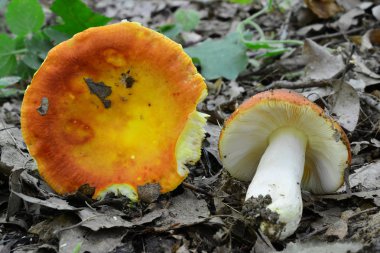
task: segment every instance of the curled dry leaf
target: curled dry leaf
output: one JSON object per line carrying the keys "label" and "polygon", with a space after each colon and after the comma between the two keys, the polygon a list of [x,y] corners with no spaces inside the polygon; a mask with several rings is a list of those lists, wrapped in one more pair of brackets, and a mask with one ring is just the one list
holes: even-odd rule
{"label": "curled dry leaf", "polygon": [[311,24],[313,25],[305,26],[301,28],[297,31],[297,35],[301,36],[305,36],[312,32],[319,32],[326,26],[322,24]]}
{"label": "curled dry leaf", "polygon": [[380,5],[378,5],[372,8],[372,13],[375,18],[379,21],[380,21]]}
{"label": "curled dry leaf", "polygon": [[214,156],[218,161],[220,164],[220,161],[218,149],[218,141],[220,133],[222,127],[221,126],[208,123],[205,128],[207,135],[210,135],[206,137],[207,144],[204,148]]}
{"label": "curled dry leaf", "polygon": [[361,49],[362,51],[366,50],[370,50],[373,49],[374,46],[380,46],[380,29],[372,29],[368,31],[363,35],[361,43]]}
{"label": "curled dry leaf", "polygon": [[336,3],[340,6],[346,11],[348,11],[356,7],[358,7],[361,3],[361,1],[359,0],[336,0]]}
{"label": "curled dry leaf", "polygon": [[305,0],[305,2],[310,10],[320,18],[325,19],[327,19],[334,16],[338,13],[342,11],[341,7],[337,4],[335,0]]}
{"label": "curled dry leaf", "polygon": [[315,101],[324,97],[332,95],[335,92],[333,88],[329,86],[325,86],[327,87],[316,87],[302,92],[302,95],[309,99],[309,100],[314,102]]}
{"label": "curled dry leaf", "polygon": [[341,16],[337,22],[335,23],[338,27],[341,32],[344,32],[348,30],[351,26],[359,24],[358,23],[358,17],[364,15],[365,13],[365,11],[359,8],[354,8]]}
{"label": "curled dry leaf", "polygon": [[44,200],[29,196],[19,192],[16,192],[12,191],[12,193],[27,202],[30,203],[36,204],[47,207],[57,210],[74,211],[79,209],[68,204],[65,200],[55,197],[51,197],[48,199]]}
{"label": "curled dry leaf", "polygon": [[365,75],[366,76],[376,80],[378,83],[380,79],[380,75],[374,72],[368,68],[365,62],[362,57],[361,58],[358,54],[354,54],[352,57],[355,67],[354,69],[355,71]]}

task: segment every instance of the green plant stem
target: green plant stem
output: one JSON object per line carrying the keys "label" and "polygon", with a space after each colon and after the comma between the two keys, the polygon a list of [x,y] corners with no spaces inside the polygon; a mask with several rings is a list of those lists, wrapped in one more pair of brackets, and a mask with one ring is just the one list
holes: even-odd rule
{"label": "green plant stem", "polygon": [[260,39],[261,40],[265,40],[265,35],[263,31],[259,25],[251,20],[247,21],[246,24],[248,24],[255,28],[258,33],[259,33]]}
{"label": "green plant stem", "polygon": [[[267,13],[271,9],[273,4],[273,0],[268,0],[266,6],[256,13],[247,18],[239,23],[236,30],[240,35],[241,42],[247,47],[252,50],[266,49],[267,53],[264,54],[264,56],[275,55],[281,54],[289,50],[289,49],[283,46],[283,44],[286,44],[299,46],[303,45],[303,41],[295,40],[267,40],[264,32],[260,26],[253,20],[263,14]],[[255,41],[245,39],[245,32],[246,26],[250,26],[256,30],[259,36],[259,40]]]}
{"label": "green plant stem", "polygon": [[0,57],[12,55],[26,53],[28,50],[25,48],[22,49],[14,50],[6,53],[0,54]]}
{"label": "green plant stem", "polygon": [[238,31],[242,33],[246,24],[250,24],[254,19],[270,10],[272,8],[273,0],[268,0],[268,2],[266,6],[262,9],[244,20],[240,22],[237,28]]}
{"label": "green plant stem", "polygon": [[[263,43],[272,44],[287,44],[298,45],[302,46],[304,43],[302,41],[296,40],[267,40],[266,39],[258,41],[259,44]],[[252,41],[243,39],[242,42],[245,43],[250,43],[254,44],[256,42]]]}

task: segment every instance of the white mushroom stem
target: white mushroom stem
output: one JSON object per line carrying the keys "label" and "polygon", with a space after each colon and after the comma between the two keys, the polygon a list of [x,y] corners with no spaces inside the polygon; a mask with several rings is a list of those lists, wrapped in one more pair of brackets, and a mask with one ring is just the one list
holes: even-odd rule
{"label": "white mushroom stem", "polygon": [[294,128],[289,127],[285,127],[279,129],[272,133],[269,139],[269,144],[262,157],[259,164],[255,175],[247,191],[246,200],[252,197],[264,196],[268,194],[272,197],[272,202],[267,208],[279,214],[279,219],[285,226],[281,228],[277,225],[271,224],[267,222],[263,222],[260,227],[266,234],[277,239],[283,239],[294,233],[298,225],[302,215],[302,202],[300,186],[304,168],[306,147],[307,143],[307,138],[304,133]]}

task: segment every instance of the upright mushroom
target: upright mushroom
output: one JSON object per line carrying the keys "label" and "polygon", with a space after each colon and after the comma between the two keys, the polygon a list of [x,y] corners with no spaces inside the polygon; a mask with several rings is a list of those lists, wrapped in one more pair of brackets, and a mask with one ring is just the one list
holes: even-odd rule
{"label": "upright mushroom", "polygon": [[246,196],[246,200],[261,196],[270,195],[272,203],[267,206],[272,212],[277,213],[279,217],[277,223],[267,220],[260,223],[260,229],[273,239],[283,239],[291,235],[296,230],[302,215],[302,208],[301,187],[316,194],[333,192],[342,185],[344,169],[350,164],[351,159],[349,142],[342,128],[318,106],[297,93],[287,90],[275,90],[257,94],[242,104],[231,116],[226,122],[220,136],[219,143],[220,156],[223,164],[233,177],[246,181],[251,181]]}
{"label": "upright mushroom", "polygon": [[207,94],[206,85],[194,66],[190,57],[186,55],[181,46],[160,34],[133,22],[123,22],[117,24],[87,29],[53,48],[27,88],[21,108],[21,121],[22,133],[30,153],[36,159],[40,174],[55,191],[61,194],[72,193],[85,183],[95,188],[94,198],[101,198],[108,192],[125,195],[133,200],[137,199],[137,187],[152,183],[159,184],[162,194],[175,189],[187,175],[188,171],[185,164],[199,161],[201,143],[204,136],[205,115],[196,111],[196,106]]}

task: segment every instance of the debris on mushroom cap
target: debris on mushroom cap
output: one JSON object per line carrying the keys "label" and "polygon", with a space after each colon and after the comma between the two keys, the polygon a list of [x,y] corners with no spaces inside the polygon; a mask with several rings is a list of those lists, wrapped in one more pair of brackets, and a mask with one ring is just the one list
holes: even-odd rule
{"label": "debris on mushroom cap", "polygon": [[81,185],[88,184],[96,189],[93,198],[100,198],[110,191],[127,196],[132,199],[137,199],[136,187],[151,183],[160,183],[161,194],[175,189],[187,175],[186,163],[193,163],[199,160],[201,143],[204,136],[205,115],[196,111],[196,106],[207,94],[205,83],[193,64],[191,58],[186,55],[180,45],[154,31],[132,22],[123,22],[118,24],[89,29],[60,44],[51,50],[26,91],[21,110],[21,119],[22,133],[30,153],[37,161],[40,174],[56,192],[63,194],[76,191]]}
{"label": "debris on mushroom cap", "polygon": [[274,90],[257,94],[242,104],[225,123],[219,141],[220,156],[224,166],[233,176],[241,180],[248,181],[252,179],[262,156],[268,144],[268,136],[278,128],[290,126],[296,128],[307,136],[307,143],[304,171],[301,185],[303,189],[316,193],[333,192],[343,184],[343,171],[351,162],[350,146],[346,135],[340,126],[319,107],[298,93],[287,90]]}

